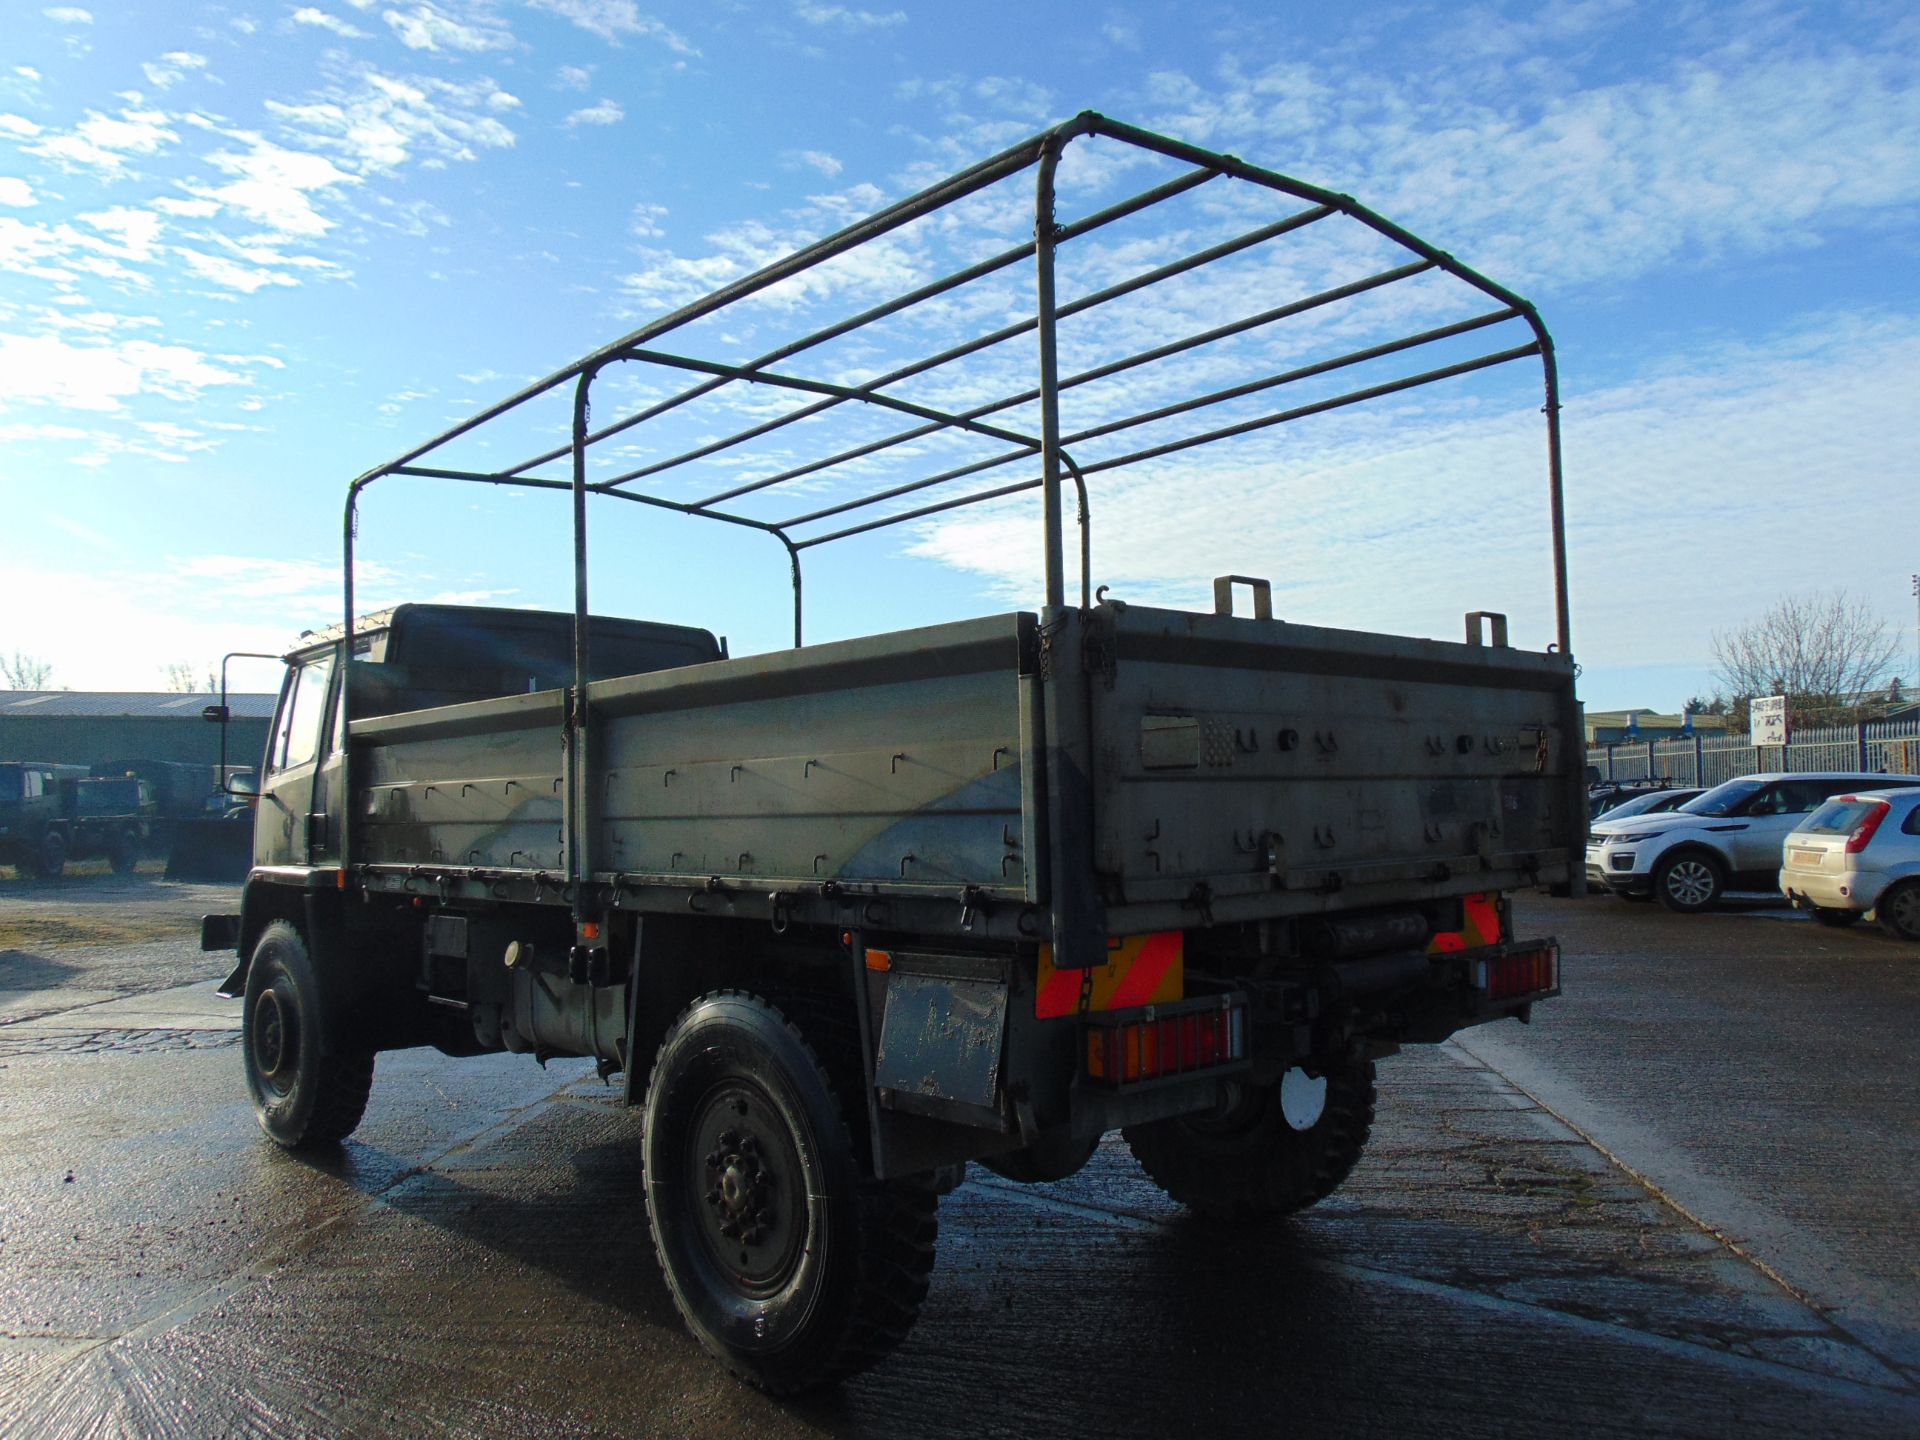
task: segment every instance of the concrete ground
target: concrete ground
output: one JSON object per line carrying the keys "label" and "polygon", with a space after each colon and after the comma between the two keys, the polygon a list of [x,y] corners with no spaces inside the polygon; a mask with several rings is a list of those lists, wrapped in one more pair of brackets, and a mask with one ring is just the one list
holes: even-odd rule
{"label": "concrete ground", "polygon": [[722,1374],[680,1328],[651,1253],[639,1191],[636,1118],[579,1063],[382,1055],[366,1122],[349,1143],[319,1163],[279,1152],[255,1129],[240,1072],[237,1005],[211,996],[227,965],[189,939],[198,912],[231,904],[227,893],[144,877],[75,877],[52,890],[0,881],[0,1435],[701,1435],[1524,1434],[1909,1436],[1920,1432],[1913,1233],[1912,1040],[1920,1013],[1920,953],[1866,931],[1833,934],[1767,908],[1688,919],[1608,900],[1525,902],[1527,928],[1562,936],[1568,992],[1525,1028],[1509,1023],[1383,1062],[1376,1139],[1346,1187],[1311,1213],[1268,1230],[1225,1230],[1194,1223],[1153,1188],[1114,1139],[1071,1181],[1023,1188],[980,1171],[942,1203],[940,1260],[920,1327],[873,1373],[802,1403],[770,1402]]}

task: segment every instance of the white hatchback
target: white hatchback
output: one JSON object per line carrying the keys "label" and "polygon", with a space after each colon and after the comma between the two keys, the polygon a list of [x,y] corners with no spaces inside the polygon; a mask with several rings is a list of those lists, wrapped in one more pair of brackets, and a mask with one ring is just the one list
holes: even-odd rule
{"label": "white hatchback", "polygon": [[1835,926],[1849,925],[1872,911],[1891,932],[1909,941],[1920,941],[1920,791],[1903,788],[1853,791],[1830,799],[1787,836],[1783,846],[1779,885],[1797,907],[1811,912],[1816,921]]}

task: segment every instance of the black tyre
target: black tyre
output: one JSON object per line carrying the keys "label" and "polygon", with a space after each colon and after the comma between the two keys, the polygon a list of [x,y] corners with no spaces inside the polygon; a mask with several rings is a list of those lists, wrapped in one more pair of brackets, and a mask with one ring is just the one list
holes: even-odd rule
{"label": "black tyre", "polygon": [[56,831],[47,831],[33,851],[32,859],[18,866],[22,878],[56,879],[62,876],[67,857],[67,845],[64,837]]}
{"label": "black tyre", "polygon": [[771,1393],[789,1393],[851,1376],[872,1366],[906,1337],[926,1295],[934,1257],[937,1196],[927,1182],[863,1182],[851,1136],[831,1079],[800,1032],[764,999],[724,990],[702,998],[681,1015],[658,1050],[646,1098],[644,1136],[647,1213],[657,1254],[676,1305],[700,1343],[739,1377]]}
{"label": "black tyre", "polygon": [[1816,923],[1829,928],[1847,928],[1858,922],[1862,917],[1862,912],[1858,911],[1823,907],[1816,907],[1811,910],[1812,917]]}
{"label": "black tyre", "polygon": [[292,1150],[335,1144],[352,1133],[364,1114],[374,1071],[374,1055],[363,1052],[323,1054],[320,1039],[322,992],[320,979],[301,933],[289,922],[276,921],[267,926],[253,950],[246,983],[243,1020],[243,1048],[247,1081],[262,1130],[277,1143]]}
{"label": "black tyre", "polygon": [[1920,941],[1920,882],[1909,881],[1891,888],[1881,896],[1876,908],[1878,919],[1891,933],[1906,941]]}
{"label": "black tyre", "polygon": [[1653,875],[1653,892],[1667,908],[1679,913],[1696,913],[1707,910],[1719,900],[1725,889],[1725,873],[1719,861],[1708,853],[1698,850],[1683,850],[1661,861]]}
{"label": "black tyre", "polygon": [[[1282,1086],[1241,1086],[1234,1101],[1217,1114],[1174,1118],[1123,1129],[1123,1136],[1147,1175],[1173,1199],[1204,1217],[1240,1223],[1268,1220],[1311,1206],[1332,1193],[1350,1174],[1369,1138],[1375,1103],[1374,1067],[1371,1061],[1346,1061],[1326,1072],[1317,1117],[1301,1111],[1290,1091],[1283,1105]],[[1299,1076],[1311,1101],[1315,1082]]]}
{"label": "black tyre", "polygon": [[133,831],[123,831],[113,837],[109,845],[108,857],[111,869],[116,875],[127,875],[133,873],[137,866],[139,855],[139,838]]}

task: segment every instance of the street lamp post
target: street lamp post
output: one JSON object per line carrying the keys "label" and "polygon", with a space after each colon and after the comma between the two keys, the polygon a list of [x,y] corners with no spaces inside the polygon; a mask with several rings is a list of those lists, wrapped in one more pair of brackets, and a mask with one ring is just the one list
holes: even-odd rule
{"label": "street lamp post", "polygon": [[1916,685],[1920,685],[1920,573],[1911,574],[1911,582],[1910,589],[1916,600],[1916,662],[1915,681]]}

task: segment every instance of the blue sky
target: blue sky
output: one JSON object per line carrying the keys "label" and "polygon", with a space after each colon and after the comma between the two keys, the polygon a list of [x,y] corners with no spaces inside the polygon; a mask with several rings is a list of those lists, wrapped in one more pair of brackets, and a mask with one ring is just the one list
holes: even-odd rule
{"label": "blue sky", "polygon": [[[276,646],[336,614],[341,503],[351,477],[685,298],[1086,107],[1352,194],[1535,300],[1557,338],[1562,366],[1575,649],[1589,706],[1672,708],[1709,685],[1710,639],[1789,592],[1847,587],[1914,645],[1912,494],[1920,370],[1920,23],[1903,4],[1135,5],[716,3],[648,6],[633,0],[322,0],[274,4],[126,3],[14,7],[0,73],[0,489],[10,544],[0,576],[0,652],[39,655],[75,688],[160,688],[167,665]],[[1202,607],[1215,573],[1270,574],[1286,619],[1454,637],[1465,609],[1507,610],[1520,645],[1551,640],[1537,371],[1520,365],[1380,413],[1303,423],[1272,444],[1156,476],[1115,472],[1095,490],[1095,579],[1126,599]],[[433,597],[565,607],[571,586],[563,502],[398,479],[370,493],[361,533],[368,604]],[[1037,523],[1023,502],[962,519],[900,528],[809,559],[809,637],[820,640],[1036,603]],[[595,608],[708,624],[748,651],[784,643],[786,563],[769,541],[620,512],[595,521]],[[842,312],[874,285],[1019,233],[1012,205],[979,217],[980,232],[877,258],[875,270],[699,336],[716,353]],[[1089,162],[1063,176],[1063,215],[1158,178]],[[1338,266],[1311,248],[1286,277],[1308,283]],[[1174,236],[1142,230],[1129,253],[1156,264]],[[602,407],[649,391],[611,385]]]}

